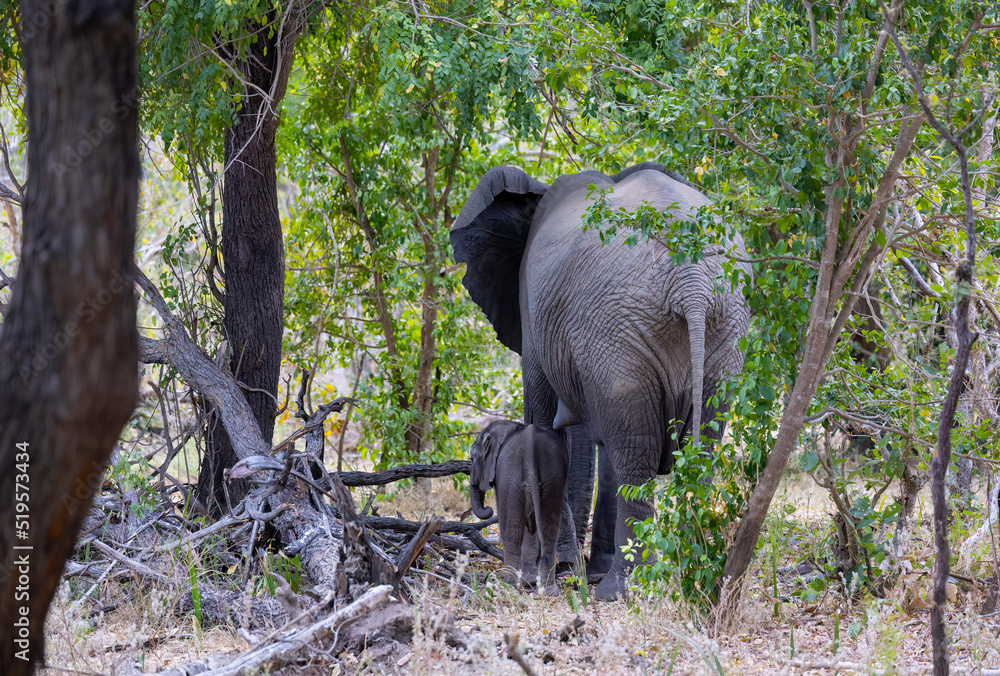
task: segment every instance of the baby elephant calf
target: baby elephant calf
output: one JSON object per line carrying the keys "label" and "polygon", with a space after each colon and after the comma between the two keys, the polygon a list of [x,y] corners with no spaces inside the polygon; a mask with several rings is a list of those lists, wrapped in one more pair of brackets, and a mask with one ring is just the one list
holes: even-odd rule
{"label": "baby elephant calf", "polygon": [[553,584],[560,519],[569,466],[569,452],[562,439],[553,431],[509,421],[492,422],[478,437],[471,448],[471,500],[473,512],[482,519],[491,518],[494,510],[484,506],[484,496],[491,486],[495,488],[505,567],[504,581],[515,585],[520,571],[521,579],[530,583],[540,578],[543,589]]}

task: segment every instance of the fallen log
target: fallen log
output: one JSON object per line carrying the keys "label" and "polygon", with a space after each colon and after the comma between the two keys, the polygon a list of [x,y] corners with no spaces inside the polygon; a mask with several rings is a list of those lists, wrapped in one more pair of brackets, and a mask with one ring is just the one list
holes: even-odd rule
{"label": "fallen log", "polygon": [[[474,523],[452,522],[443,522],[439,527],[436,533],[459,533],[465,536],[480,550],[503,561],[503,554],[496,546],[488,542],[481,534],[481,530],[497,522],[497,517],[495,516],[489,519]],[[399,532],[418,532],[422,524],[392,517],[363,516],[366,525],[376,530],[393,530]]]}
{"label": "fallen log", "polygon": [[459,474],[469,474],[471,463],[467,460],[454,460],[441,463],[428,465],[414,464],[401,466],[377,472],[363,472],[359,471],[341,472],[340,477],[344,484],[348,486],[361,486],[382,485],[409,478],[434,478]]}

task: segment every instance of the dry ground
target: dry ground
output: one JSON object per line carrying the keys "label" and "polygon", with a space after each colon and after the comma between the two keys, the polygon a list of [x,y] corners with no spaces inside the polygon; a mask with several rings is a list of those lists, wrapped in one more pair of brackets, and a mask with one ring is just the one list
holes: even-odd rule
{"label": "dry ground", "polygon": [[[806,476],[789,478],[768,522],[779,554],[777,617],[775,611],[773,567],[769,545],[760,552],[732,627],[711,639],[689,607],[661,598],[584,604],[579,591],[570,591],[566,597],[542,598],[505,586],[486,574],[497,569],[496,563],[475,556],[468,570],[477,574],[477,582],[451,583],[427,576],[416,607],[418,629],[411,655],[385,663],[369,663],[364,656],[341,655],[344,664],[306,672],[289,669],[283,673],[521,674],[519,666],[501,656],[505,633],[517,632],[528,662],[537,674],[709,674],[836,673],[822,666],[841,662],[839,673],[920,673],[931,663],[926,596],[931,562],[930,499],[920,511],[910,559],[913,571],[882,598],[862,597],[848,600],[833,586],[805,601],[797,595],[804,584],[792,566],[825,552],[832,507]],[[193,619],[166,613],[171,598],[154,590],[138,598],[117,597],[132,586],[105,582],[93,595],[120,603],[114,611],[91,617],[97,603],[78,600],[85,588],[64,586],[52,609],[47,629],[48,663],[56,667],[40,672],[49,675],[71,673],[126,674],[136,666],[148,673],[213,653],[245,650],[250,646],[230,627],[199,629]],[[958,584],[947,616],[953,643],[953,665],[972,669],[1000,667],[1000,617],[979,617],[983,586]],[[418,518],[434,513],[453,519],[468,507],[467,496],[446,479],[413,486],[394,495],[392,501],[376,503],[381,514]],[[468,634],[468,650],[449,648],[430,631],[428,618],[440,606],[452,608],[457,626]],[[585,622],[577,635],[561,642],[557,634],[577,615]],[[974,559],[970,570],[958,571],[974,577],[993,567]],[[984,547],[978,558],[991,556]]]}

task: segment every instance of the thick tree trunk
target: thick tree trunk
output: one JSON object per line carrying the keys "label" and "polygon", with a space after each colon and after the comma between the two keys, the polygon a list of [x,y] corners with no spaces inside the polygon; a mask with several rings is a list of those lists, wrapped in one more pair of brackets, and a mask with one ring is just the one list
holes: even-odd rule
{"label": "thick tree trunk", "polygon": [[42,659],[44,617],[82,520],[101,481],[109,454],[135,403],[137,391],[135,301],[130,277],[136,221],[139,171],[134,6],[127,0],[82,0],[72,3],[47,3],[26,0],[21,4],[26,88],[29,180],[24,208],[23,255],[9,311],[0,331],[0,610],[0,664],[5,675],[31,674],[34,662]]}
{"label": "thick tree trunk", "polygon": [[[280,371],[283,323],[284,249],[277,194],[277,169],[275,137],[279,119],[275,111],[285,92],[296,37],[302,28],[298,20],[281,21],[280,12],[271,28],[257,32],[257,41],[249,46],[245,58],[233,64],[247,84],[242,107],[225,135],[222,248],[226,284],[224,330],[231,350],[230,369],[241,384],[264,441],[271,444]],[[217,422],[209,430],[206,456],[199,475],[197,497],[215,514],[226,509],[222,472],[239,460],[223,425]],[[245,495],[249,485],[240,479],[229,486],[230,499],[235,503]],[[260,92],[270,92],[270,98],[265,98]]]}

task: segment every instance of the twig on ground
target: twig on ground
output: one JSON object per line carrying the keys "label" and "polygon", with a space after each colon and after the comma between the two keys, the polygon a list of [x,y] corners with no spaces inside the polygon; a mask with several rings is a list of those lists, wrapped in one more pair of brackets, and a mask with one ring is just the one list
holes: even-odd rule
{"label": "twig on ground", "polygon": [[232,525],[246,521],[246,517],[240,517],[228,515],[211,525],[189,534],[175,541],[162,545],[153,548],[153,552],[163,552],[182,547],[222,530]]}
{"label": "twig on ground", "polygon": [[[469,524],[458,522],[443,522],[438,529],[437,533],[459,533],[466,536],[477,548],[503,561],[502,552],[483,537],[480,530],[496,522],[496,516],[490,519],[476,523]],[[377,530],[394,530],[402,532],[416,532],[421,527],[419,523],[391,517],[370,517],[364,517],[366,525]]]}
{"label": "twig on ground", "polygon": [[142,563],[121,554],[106,544],[99,540],[95,539],[92,543],[96,549],[106,556],[124,565],[134,571],[142,577],[148,578],[161,583],[165,583],[169,580],[166,576],[154,571]]}
{"label": "twig on ground", "polygon": [[504,633],[504,639],[507,645],[506,652],[508,658],[516,662],[528,676],[537,676],[534,671],[527,662],[517,648],[519,640],[519,632]]}

